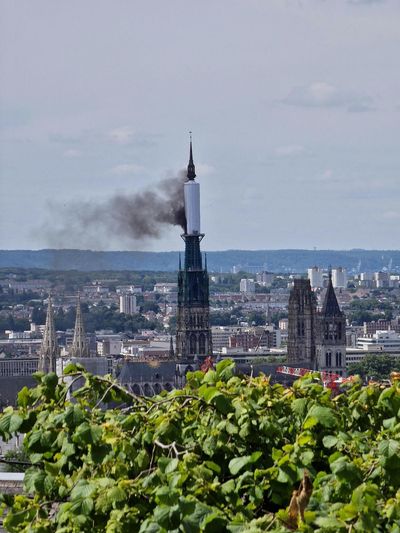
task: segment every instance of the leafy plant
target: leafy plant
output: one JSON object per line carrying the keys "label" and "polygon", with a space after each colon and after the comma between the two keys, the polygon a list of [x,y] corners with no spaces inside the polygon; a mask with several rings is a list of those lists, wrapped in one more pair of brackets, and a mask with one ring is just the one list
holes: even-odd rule
{"label": "leafy plant", "polygon": [[[35,374],[39,386],[19,392],[18,409],[6,408],[0,418],[0,435],[6,439],[17,432],[25,434],[24,449],[32,464],[25,474],[25,495],[3,496],[4,526],[10,532],[168,532],[253,532],[322,531],[331,532],[400,531],[400,385],[396,382],[390,387],[350,385],[335,397],[318,383],[313,375],[305,376],[290,388],[271,383],[267,377],[245,378],[236,375],[233,362],[226,360],[205,374],[199,372],[189,373],[187,387],[151,398],[142,398],[128,392],[110,378],[90,375],[78,366],[71,365],[65,369],[66,378],[60,379],[54,374]],[[83,385],[71,395],[71,382]]]}

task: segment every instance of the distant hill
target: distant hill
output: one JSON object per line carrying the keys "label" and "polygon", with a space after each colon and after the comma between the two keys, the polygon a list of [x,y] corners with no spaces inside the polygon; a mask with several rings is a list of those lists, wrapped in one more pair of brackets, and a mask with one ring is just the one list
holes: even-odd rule
{"label": "distant hill", "polygon": [[[220,272],[228,272],[233,269],[254,272],[264,269],[273,272],[304,272],[308,268],[315,265],[325,268],[339,266],[343,266],[352,272],[375,271],[387,269],[393,272],[400,272],[400,250],[365,250],[359,249],[344,251],[287,249],[289,250],[232,250],[207,252],[208,266],[209,271]],[[136,270],[173,271],[177,269],[180,252],[98,251],[65,249],[59,250],[45,249],[43,250],[0,250],[0,268],[12,267],[27,268],[40,268],[52,270],[69,270],[88,271],[111,270]]]}

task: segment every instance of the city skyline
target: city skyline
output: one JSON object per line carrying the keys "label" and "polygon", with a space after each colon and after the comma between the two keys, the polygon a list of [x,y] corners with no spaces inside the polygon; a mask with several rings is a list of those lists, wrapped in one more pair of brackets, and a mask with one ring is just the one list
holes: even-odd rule
{"label": "city skyline", "polygon": [[102,202],[116,193],[133,194],[179,173],[187,161],[188,130],[193,129],[197,177],[202,186],[202,228],[207,234],[207,249],[251,249],[316,248],[331,249],[399,249],[395,228],[400,219],[400,157],[397,146],[400,129],[400,77],[397,52],[400,39],[397,21],[400,5],[393,0],[325,2],[321,0],[277,2],[184,2],[97,2],[53,4],[45,0],[38,5],[23,1],[16,4],[1,4],[0,69],[3,81],[0,90],[0,178],[2,183],[0,249],[76,248],[142,250],[180,250],[180,228],[171,226],[158,240],[131,241],[125,237],[99,234],[85,226],[58,241],[48,234],[45,226],[61,224],[76,203]]}

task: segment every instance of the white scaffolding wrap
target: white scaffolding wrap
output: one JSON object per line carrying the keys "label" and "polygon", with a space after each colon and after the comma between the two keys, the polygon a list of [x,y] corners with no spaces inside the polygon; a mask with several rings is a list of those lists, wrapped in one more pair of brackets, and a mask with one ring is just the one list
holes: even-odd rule
{"label": "white scaffolding wrap", "polygon": [[200,234],[200,188],[199,184],[192,180],[185,182],[184,187],[184,191],[185,211],[187,223],[187,235],[195,235]]}

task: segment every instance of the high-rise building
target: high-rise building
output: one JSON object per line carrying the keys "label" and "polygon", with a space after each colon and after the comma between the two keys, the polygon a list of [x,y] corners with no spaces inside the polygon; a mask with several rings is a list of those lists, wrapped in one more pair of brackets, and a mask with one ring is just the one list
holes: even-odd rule
{"label": "high-rise building", "polygon": [[255,283],[254,279],[248,279],[244,278],[240,280],[240,292],[247,293],[255,293]]}
{"label": "high-rise building", "polygon": [[76,311],[76,317],[74,333],[73,341],[70,353],[72,357],[90,357],[89,345],[86,336],[83,321],[81,309],[80,299],[80,295],[78,295],[78,299]]}
{"label": "high-rise building", "polygon": [[329,277],[328,287],[325,295],[321,311],[317,316],[316,325],[316,344],[317,366],[318,370],[330,371],[344,375],[346,370],[346,322],[344,313],[340,310],[333,286],[331,273]]}
{"label": "high-rise building", "polygon": [[270,287],[275,279],[275,275],[272,273],[266,271],[262,271],[262,272],[257,273],[256,278],[257,283],[258,283],[266,287]]}
{"label": "high-rise building", "polygon": [[49,294],[48,300],[48,304],[45,328],[41,347],[39,355],[39,359],[38,370],[47,373],[56,371],[56,360],[59,355],[59,350],[56,333],[54,322],[54,316],[51,296]]}
{"label": "high-rise building", "polygon": [[346,288],[348,282],[346,269],[342,267],[332,269],[331,277],[332,275],[332,284],[334,288]]}
{"label": "high-rise building", "polygon": [[313,267],[308,269],[308,279],[310,280],[311,288],[315,289],[316,288],[322,288],[323,286],[323,270],[316,266]]}
{"label": "high-rise building", "polygon": [[184,195],[186,222],[186,230],[182,237],[185,242],[185,252],[184,265],[179,264],[178,285],[177,329],[176,340],[176,354],[178,358],[189,363],[212,354],[212,339],[209,318],[209,281],[206,260],[203,268],[203,260],[200,250],[200,243],[204,236],[200,229],[200,186],[195,180],[196,176],[192,150],[192,141],[190,141],[190,153],[187,174],[187,180],[184,184]]}
{"label": "high-rise building", "polygon": [[288,316],[288,363],[301,365],[304,364],[312,368],[316,367],[315,325],[316,309],[316,300],[309,279],[294,279],[294,285],[289,297]]}
{"label": "high-rise building", "polygon": [[129,315],[136,314],[137,312],[137,303],[136,296],[133,294],[123,294],[119,296],[120,309],[120,313],[123,313]]}

